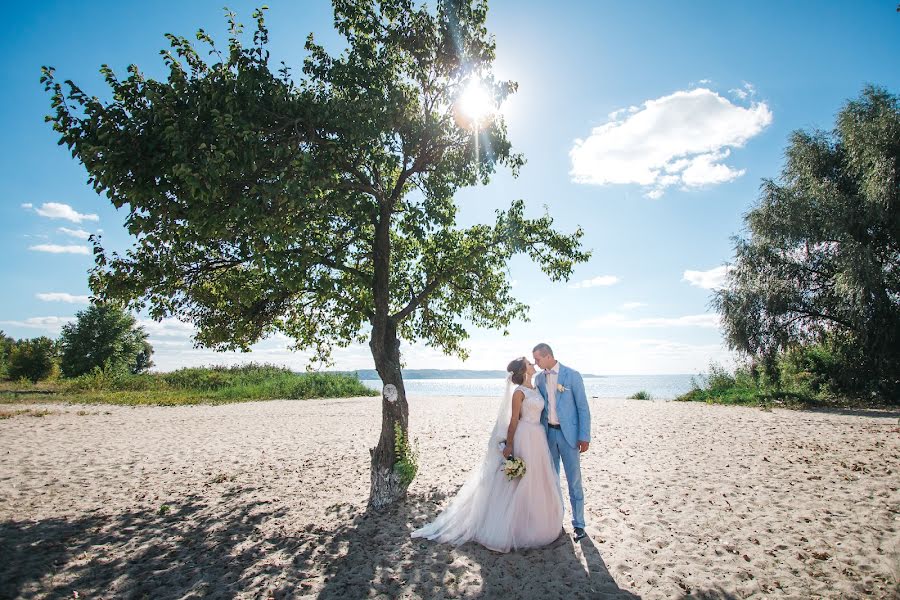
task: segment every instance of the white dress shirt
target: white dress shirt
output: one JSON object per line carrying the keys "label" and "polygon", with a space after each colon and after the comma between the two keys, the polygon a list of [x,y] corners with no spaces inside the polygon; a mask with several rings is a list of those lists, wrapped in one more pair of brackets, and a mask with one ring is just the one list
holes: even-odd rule
{"label": "white dress shirt", "polygon": [[559,421],[557,413],[556,396],[560,363],[557,361],[555,365],[545,375],[546,386],[548,401],[548,423],[555,425],[559,425]]}

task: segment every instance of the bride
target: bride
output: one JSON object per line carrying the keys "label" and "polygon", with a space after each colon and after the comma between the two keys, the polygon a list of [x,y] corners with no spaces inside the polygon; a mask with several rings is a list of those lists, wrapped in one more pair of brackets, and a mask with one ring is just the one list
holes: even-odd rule
{"label": "bride", "polygon": [[[558,538],[562,528],[563,505],[557,477],[551,462],[545,429],[540,419],[546,403],[531,383],[535,370],[531,362],[523,357],[508,363],[507,390],[482,463],[471,475],[443,512],[432,522],[415,531],[410,535],[457,545],[473,540],[492,550],[502,552],[546,545]],[[509,481],[503,468],[505,457],[519,457],[526,465],[525,475]]]}

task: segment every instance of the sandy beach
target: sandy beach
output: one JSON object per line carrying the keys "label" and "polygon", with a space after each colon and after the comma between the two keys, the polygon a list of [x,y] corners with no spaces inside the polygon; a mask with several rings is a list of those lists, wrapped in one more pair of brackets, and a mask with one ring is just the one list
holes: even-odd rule
{"label": "sandy beach", "polygon": [[186,407],[44,406],[51,413],[41,417],[22,415],[0,421],[0,598],[232,598],[897,598],[900,573],[900,430],[897,411],[809,412],[624,400],[592,400],[593,443],[583,462],[589,540],[573,545],[567,515],[566,534],[547,547],[503,556],[471,544],[456,548],[410,539],[409,532],[435,516],[480,456],[497,398],[411,397],[411,432],[420,448],[420,471],[405,502],[379,514],[366,514],[369,451],[380,427],[380,399],[285,401]]}

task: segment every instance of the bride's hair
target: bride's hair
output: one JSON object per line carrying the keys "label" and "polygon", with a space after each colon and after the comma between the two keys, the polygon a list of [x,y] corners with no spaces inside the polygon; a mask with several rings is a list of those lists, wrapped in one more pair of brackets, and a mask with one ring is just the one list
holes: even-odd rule
{"label": "bride's hair", "polygon": [[521,357],[513,360],[507,365],[507,370],[511,375],[512,382],[520,385],[524,383],[527,370],[527,362],[525,357]]}

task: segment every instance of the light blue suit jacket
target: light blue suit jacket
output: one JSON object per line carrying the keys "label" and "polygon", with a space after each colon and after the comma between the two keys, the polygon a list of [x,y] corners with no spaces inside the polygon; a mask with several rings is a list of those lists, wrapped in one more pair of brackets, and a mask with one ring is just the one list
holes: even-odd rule
{"label": "light blue suit jacket", "polygon": [[[590,442],[590,413],[582,377],[580,373],[559,363],[558,385],[562,385],[566,389],[562,392],[556,391],[556,407],[562,433],[565,439],[571,447],[576,447],[578,441]],[[541,422],[548,431],[549,402],[546,381],[546,376],[541,370],[536,377],[535,384],[545,401],[545,406],[541,416]]]}

